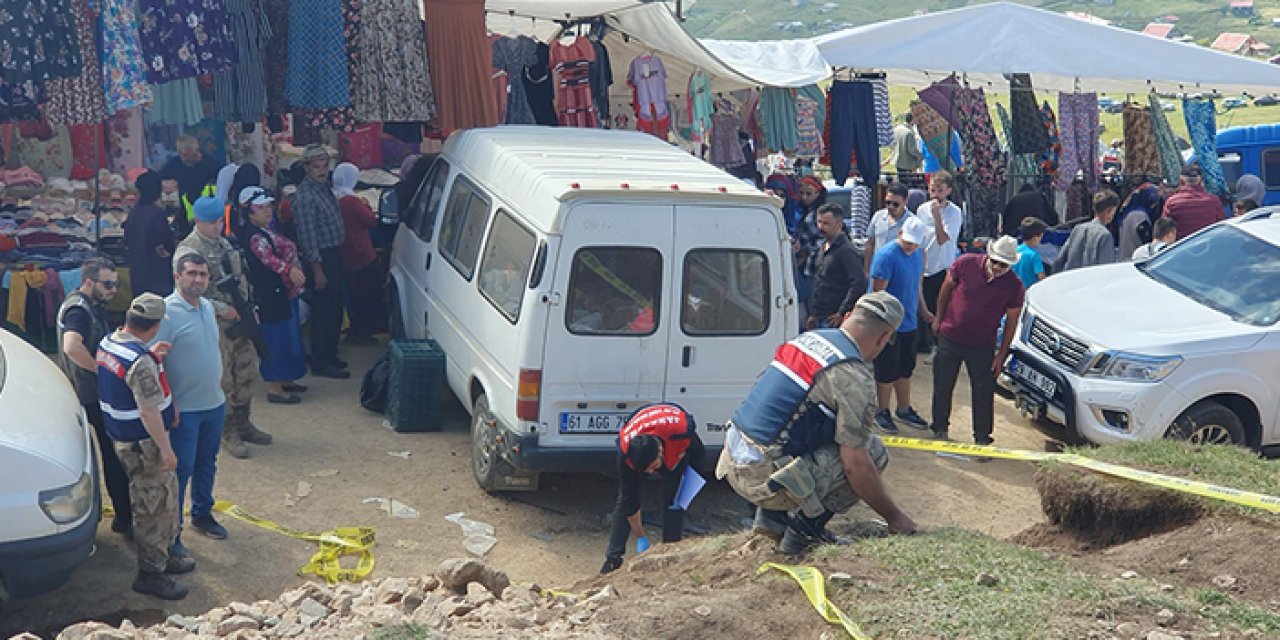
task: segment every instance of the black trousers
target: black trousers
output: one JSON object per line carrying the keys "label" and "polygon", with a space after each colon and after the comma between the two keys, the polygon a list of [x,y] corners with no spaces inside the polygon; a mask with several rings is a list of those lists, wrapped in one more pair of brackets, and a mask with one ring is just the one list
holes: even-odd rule
{"label": "black trousers", "polygon": [[386,284],[386,272],[379,261],[376,260],[362,269],[345,273],[347,288],[351,302],[351,314],[349,331],[350,335],[367,337],[387,330],[388,311],[385,300]]}
{"label": "black trousers", "polygon": [[979,444],[990,443],[993,426],[995,377],[991,370],[995,354],[995,348],[970,347],[958,344],[942,336],[938,336],[938,349],[933,365],[932,432],[947,434],[952,405],[952,397],[962,362],[966,368],[970,382],[974,441]]}
{"label": "black trousers", "polygon": [[[662,542],[676,542],[682,539],[684,510],[670,508],[676,497],[680,483],[687,467],[691,464],[696,468],[701,466],[705,453],[704,445],[699,438],[694,437],[684,457],[675,469],[667,470],[664,466],[660,471],[663,487],[663,503],[664,509]],[[618,499],[611,516],[610,535],[605,557],[619,559],[623,557],[630,532],[630,526],[626,518],[636,512],[623,513],[627,497],[620,488]],[[625,480],[620,478],[620,487],[627,484]]]}
{"label": "black trousers", "polygon": [[115,451],[113,442],[106,432],[102,413],[99,404],[83,405],[87,417],[94,430],[101,459],[103,479],[116,514],[124,522],[132,523],[131,502],[128,477]]}
{"label": "black trousers", "polygon": [[310,319],[311,363],[313,369],[322,369],[335,364],[338,357],[338,345],[343,320],[345,291],[345,277],[339,247],[320,249],[322,259],[321,264],[327,283],[323,290],[315,290],[313,278],[311,282]]}
{"label": "black trousers", "polygon": [[[926,308],[932,313],[936,313],[938,300],[941,289],[945,281],[948,270],[943,270],[935,275],[923,277],[922,291]],[[922,353],[929,353],[937,343],[930,325],[919,321],[917,331],[917,349]]]}

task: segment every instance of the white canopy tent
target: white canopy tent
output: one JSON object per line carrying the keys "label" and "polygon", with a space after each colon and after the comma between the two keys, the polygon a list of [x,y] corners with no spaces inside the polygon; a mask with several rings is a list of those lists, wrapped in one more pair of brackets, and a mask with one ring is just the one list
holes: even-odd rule
{"label": "white canopy tent", "polygon": [[[688,81],[695,68],[702,68],[710,77],[713,90],[719,92],[758,86],[802,86],[816,79],[789,85],[787,73],[738,59],[724,59],[689,34],[663,2],[641,2],[636,0],[486,0],[487,25],[492,32],[510,36],[529,35],[545,41],[557,36],[562,28],[558,22],[573,22],[593,18],[603,18],[610,29],[603,42],[609,53],[614,79],[610,95],[630,96],[626,80],[629,65],[634,58],[647,51],[655,52],[662,60],[668,76],[668,94],[673,97],[686,95]],[[811,43],[807,43],[810,52],[805,64],[826,66]],[[813,77],[813,68],[793,74],[792,80]]]}
{"label": "white canopy tent", "polygon": [[761,42],[701,39],[701,44],[715,56],[739,72],[757,80],[760,84],[777,87],[800,87],[821,82],[831,76],[831,68],[814,42],[807,39],[801,40],[765,41]]}
{"label": "white canopy tent", "polygon": [[1030,73],[1036,89],[1066,91],[1144,92],[1154,87],[1157,91],[1197,93],[1272,90],[1280,86],[1280,67],[1190,44],[1171,41],[1124,29],[1077,20],[1057,13],[1003,1],[861,26],[814,38],[814,43],[831,65],[889,71],[891,83],[922,87],[953,72],[966,74],[970,83],[987,83],[1007,91],[1008,82],[1003,73]]}

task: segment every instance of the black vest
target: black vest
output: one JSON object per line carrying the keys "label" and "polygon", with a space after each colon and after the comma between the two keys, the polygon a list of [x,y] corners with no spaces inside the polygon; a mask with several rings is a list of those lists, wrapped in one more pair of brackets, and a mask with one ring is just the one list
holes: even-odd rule
{"label": "black vest", "polygon": [[[266,324],[278,322],[288,319],[292,314],[287,291],[284,284],[284,277],[268,268],[247,245],[243,253],[247,260],[249,268],[248,277],[258,309],[259,321]],[[250,238],[251,243],[253,237],[260,235],[266,239],[274,252],[275,246],[269,234],[256,228]]]}
{"label": "black vest", "polygon": [[70,293],[59,308],[57,316],[58,364],[72,383],[81,405],[96,405],[98,401],[98,385],[96,377],[96,371],[84,370],[71,361],[62,348],[65,329],[64,318],[69,309],[76,307],[83,309],[88,313],[91,319],[89,335],[82,335],[84,345],[91,355],[96,353],[98,344],[110,333],[110,327],[101,306],[96,304],[78,289]]}

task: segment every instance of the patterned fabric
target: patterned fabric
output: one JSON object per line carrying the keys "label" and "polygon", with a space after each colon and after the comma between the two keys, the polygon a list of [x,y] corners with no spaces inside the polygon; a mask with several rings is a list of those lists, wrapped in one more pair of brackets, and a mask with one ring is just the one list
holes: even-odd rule
{"label": "patterned fabric", "polygon": [[[1042,125],[1049,145],[1038,154],[1038,163],[1041,171],[1045,176],[1054,177],[1058,174],[1061,150],[1059,131],[1056,116],[1049,103],[1045,101],[1042,106],[1040,115]],[[1015,120],[1015,136],[1017,125]]]}
{"label": "patterned fabric", "polygon": [[821,132],[825,132],[826,128],[827,108],[827,95],[821,88],[816,85],[808,85],[797,89],[796,93],[797,97],[805,97],[814,101],[817,105],[817,110],[815,120],[816,127]]}
{"label": "patterned fabric", "polygon": [[7,83],[18,84],[29,81],[41,82],[53,79],[74,77],[82,71],[82,56],[71,0],[8,0],[0,8],[0,79]]}
{"label": "patterned fabric", "polygon": [[72,125],[68,126],[72,155],[72,161],[70,178],[81,180],[91,179],[98,171],[100,158],[104,163],[108,156],[105,147],[105,140],[101,136],[101,125]]}
{"label": "patterned fabric", "polygon": [[41,118],[39,104],[45,102],[46,98],[44,83],[32,81],[25,81],[18,84],[6,84],[0,83],[0,122],[8,122],[26,120],[37,120]]}
{"label": "patterned fabric", "polygon": [[493,68],[503,70],[512,81],[507,82],[509,89],[504,118],[505,124],[536,124],[535,118],[527,96],[524,78],[527,71],[537,64],[537,43],[526,35],[515,38],[500,38],[492,43]]}
{"label": "patterned fabric", "polygon": [[[713,94],[710,80],[705,71],[696,67],[688,82],[687,91],[688,108],[690,117],[691,139],[696,142],[711,143],[712,116],[714,112]],[[813,107],[809,119],[809,123],[812,128],[816,114],[816,103],[810,100]],[[812,133],[815,140],[820,143],[820,130],[815,128]]]}
{"label": "patterned fabric", "polygon": [[214,73],[214,116],[227,121],[256,122],[266,115],[267,100],[262,52],[272,36],[271,26],[267,20],[266,12],[260,0],[225,0],[238,61],[234,67]]}
{"label": "patterned fabric", "polygon": [[1101,168],[1097,151],[1099,132],[1099,111],[1096,93],[1059,93],[1059,109],[1062,152],[1060,169],[1055,185],[1058,189],[1066,189],[1079,171],[1083,174],[1086,186],[1091,193],[1096,191]]}
{"label": "patterned fabric", "polygon": [[264,73],[268,113],[272,115],[282,115],[289,112],[288,104],[285,95],[287,80],[288,46],[289,38],[289,0],[263,0],[264,20],[270,25],[273,35],[267,42],[263,55],[264,61]]}
{"label": "patterned fabric", "polygon": [[139,0],[141,46],[147,68],[147,80],[151,83],[159,83],[207,74],[228,68],[237,62],[237,55],[230,28],[225,0]]}
{"label": "patterned fabric", "polygon": [[931,106],[923,100],[912,105],[911,110],[913,117],[913,122],[923,143],[940,162],[943,169],[953,170],[951,155],[947,152],[952,130],[947,120]]}
{"label": "patterned fabric", "polygon": [[129,169],[146,166],[146,142],[142,116],[140,107],[116,112],[107,122],[108,140],[108,147],[110,155],[110,166],[112,171],[123,174]]}
{"label": "patterned fabric", "polygon": [[556,106],[560,126],[594,128],[597,124],[589,78],[589,65],[595,58],[594,49],[587,38],[577,37],[571,45],[565,45],[557,39],[550,44],[550,64],[557,82]]}
{"label": "patterned fabric", "polygon": [[357,117],[366,122],[401,121],[428,121],[436,116],[436,108],[427,57],[425,33],[413,0],[364,0],[361,19],[363,33],[378,36],[359,38],[359,60],[352,74],[354,94],[352,98]]}
{"label": "patterned fabric", "polygon": [[68,128],[64,126],[54,126],[53,130],[54,136],[46,140],[28,137],[19,137],[16,142],[17,156],[20,162],[46,178],[70,178],[73,160],[71,140]]}
{"label": "patterned fabric", "polygon": [[766,87],[760,93],[760,117],[765,143],[769,151],[790,151],[795,149],[798,143],[796,104],[795,97],[791,90],[786,88]]}
{"label": "patterned fabric", "polygon": [[366,169],[384,166],[379,139],[381,131],[380,125],[372,124],[362,124],[355,131],[339,133],[339,150],[342,161],[351,163],[360,169]]}
{"label": "patterned fabric", "polygon": [[953,130],[959,131],[962,125],[960,115],[954,105],[954,93],[959,87],[959,83],[955,76],[951,75],[944,79],[933,83],[928,87],[917,92],[920,100],[928,105],[948,122]]}
{"label": "patterned fabric", "polygon": [[1042,110],[1037,108],[1036,98],[1029,74],[1012,74],[1010,81],[1010,100],[1012,115],[1012,140],[1011,144],[1014,153],[1022,153],[1043,154],[1052,144],[1042,117]]}
{"label": "patterned fabric", "polygon": [[874,90],[876,122],[878,142],[879,146],[883,147],[891,145],[893,141],[893,126],[887,81],[884,77],[870,80]]}
{"label": "patterned fabric", "polygon": [[[331,129],[342,132],[353,132],[360,124],[353,107],[349,105],[320,109],[294,109],[294,118],[295,144],[305,145],[314,142],[323,142],[319,132],[324,129]],[[342,5],[343,9],[343,38],[348,74],[354,73],[359,64],[359,35],[361,27],[362,0],[344,0]],[[299,135],[299,129],[308,130]]]}
{"label": "patterned fabric", "polygon": [[337,200],[333,192],[327,184],[318,182],[308,177],[302,183],[292,198],[291,210],[297,223],[298,239],[298,247],[304,260],[309,263],[319,263],[321,259],[320,250],[335,248],[341,244],[345,236],[345,228]]}
{"label": "patterned fabric", "polygon": [[1162,170],[1151,116],[1147,108],[1126,103],[1122,115],[1125,147],[1124,170],[1127,175],[1160,176]]}
{"label": "patterned fabric", "polygon": [[348,58],[346,40],[353,28],[350,16],[358,13],[358,0],[347,0],[341,4],[327,0],[291,0],[289,11],[288,44],[288,62],[286,84],[286,101],[297,108],[320,109],[350,106]]}
{"label": "patterned fabric", "polygon": [[238,122],[227,122],[226,127],[228,161],[233,164],[243,165],[250,164],[264,168],[263,175],[273,176],[275,172],[273,166],[268,170],[270,150],[268,146],[266,127],[259,125],[253,125],[253,132],[245,133],[245,125]]}
{"label": "patterned fabric", "polygon": [[997,113],[1001,123],[1004,136],[1004,150],[1011,155],[1010,168],[1013,177],[1028,178],[1040,175],[1034,154],[1022,153],[1013,153],[1012,146],[1013,135],[1011,118],[1007,110],[1002,103],[996,102]]}
{"label": "patterned fabric", "polygon": [[821,156],[823,152],[823,144],[822,135],[816,124],[817,108],[817,103],[808,97],[797,97],[796,102],[797,124],[796,128],[797,134],[797,144],[795,150],[795,155],[806,156]]}
{"label": "patterned fabric", "polygon": [[498,41],[503,40],[504,36],[497,34],[490,34],[489,38],[493,68],[493,72],[491,78],[497,106],[499,114],[506,114],[507,110],[509,89],[509,75],[499,64],[496,48]]}
{"label": "patterned fabric", "polygon": [[102,70],[107,109],[109,113],[150,103],[152,99],[152,93],[146,78],[146,69],[139,37],[139,28],[133,0],[101,0],[102,7],[101,24]]}
{"label": "patterned fabric", "polygon": [[1164,113],[1162,104],[1157,94],[1153,91],[1149,95],[1149,106],[1152,120],[1152,124],[1160,159],[1162,174],[1166,182],[1171,185],[1177,185],[1183,165],[1182,156],[1178,148],[1170,125]]}
{"label": "patterned fabric", "polygon": [[740,125],[740,118],[735,114],[725,109],[712,116],[712,132],[710,150],[710,160],[712,164],[724,168],[741,166],[748,162],[742,151],[738,136]]}
{"label": "patterned fabric", "polygon": [[146,114],[149,125],[176,125],[189,126],[200,122],[204,116],[203,105],[199,91],[197,78],[187,78],[151,86],[154,99]]}
{"label": "patterned fabric", "polygon": [[966,162],[965,169],[975,178],[970,184],[969,202],[970,226],[969,233],[975,237],[997,237],[1003,204],[999,196],[1004,179],[1005,164],[999,150],[999,145],[990,116],[990,112],[982,89],[958,88],[953,95],[957,112],[961,115],[963,152]]}
{"label": "patterned fabric", "polygon": [[1184,116],[1197,162],[1201,167],[1205,191],[1221,196],[1227,196],[1226,184],[1222,168],[1218,160],[1216,142],[1216,125],[1215,104],[1210,100],[1200,100],[1184,98],[1183,103]]}
{"label": "patterned fabric", "polygon": [[48,102],[42,107],[50,124],[88,124],[102,122],[106,117],[106,106],[103,92],[101,70],[98,58],[97,27],[98,14],[89,8],[86,0],[72,0],[71,5],[74,16],[77,40],[83,65],[81,73],[73,78],[49,80],[46,85]]}

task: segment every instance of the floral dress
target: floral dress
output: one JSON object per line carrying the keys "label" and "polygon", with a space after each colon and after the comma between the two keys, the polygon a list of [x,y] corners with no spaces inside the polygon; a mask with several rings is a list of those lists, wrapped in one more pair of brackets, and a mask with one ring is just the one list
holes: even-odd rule
{"label": "floral dress", "polygon": [[113,113],[118,110],[149,104],[152,100],[152,93],[146,79],[137,20],[133,0],[101,0],[102,10],[101,20],[102,74],[108,112]]}
{"label": "floral dress", "polygon": [[156,84],[184,78],[194,77],[226,69],[234,65],[238,59],[228,19],[228,12],[223,0],[139,0],[141,44],[149,82]]}
{"label": "floral dress", "polygon": [[437,114],[428,64],[425,34],[413,0],[365,0],[361,17],[362,28],[368,33],[375,33],[380,36],[361,38],[359,42],[359,61],[351,75],[354,107],[359,120],[367,122],[406,121],[428,121]]}
{"label": "floral dress", "polygon": [[102,122],[106,116],[106,107],[103,91],[101,69],[99,64],[95,29],[98,21],[98,14],[89,8],[87,0],[72,0],[77,39],[83,63],[81,74],[71,78],[51,80],[47,83],[48,103],[44,105],[43,110],[51,124],[92,124]]}
{"label": "floral dress", "polygon": [[7,83],[17,84],[29,81],[41,82],[52,79],[73,77],[81,71],[82,59],[70,0],[7,0],[0,4],[0,79]]}

